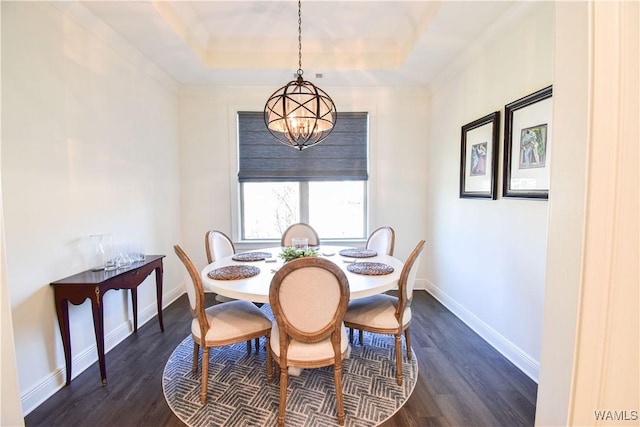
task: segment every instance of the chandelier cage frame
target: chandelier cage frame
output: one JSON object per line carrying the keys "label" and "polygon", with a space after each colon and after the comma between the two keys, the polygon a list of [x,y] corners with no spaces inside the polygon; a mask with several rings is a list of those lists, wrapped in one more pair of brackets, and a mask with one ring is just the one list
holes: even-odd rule
{"label": "chandelier cage frame", "polygon": [[274,92],[267,100],[264,110],[264,120],[268,130],[278,141],[286,145],[302,150],[320,143],[331,133],[335,126],[337,119],[337,114],[334,102],[327,93],[310,82],[303,79],[302,60],[301,15],[301,0],[298,0],[298,63],[297,78]]}

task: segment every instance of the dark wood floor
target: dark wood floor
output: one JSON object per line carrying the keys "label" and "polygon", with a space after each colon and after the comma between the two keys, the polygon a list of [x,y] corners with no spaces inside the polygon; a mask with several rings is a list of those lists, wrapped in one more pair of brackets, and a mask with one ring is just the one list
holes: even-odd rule
{"label": "dark wood floor", "polygon": [[[425,291],[417,291],[413,302],[412,346],[419,362],[419,378],[412,396],[395,416],[384,423],[383,427],[434,426],[529,426],[534,424],[537,385],[485,342]],[[156,318],[150,321],[106,355],[108,385],[102,388],[97,363],[78,376],[25,418],[26,426],[89,426],[93,427],[160,426],[170,427],[184,425],[168,407],[163,396],[161,381],[164,366],[173,350],[189,333],[190,313],[185,295],[163,311],[165,332],[161,334]]]}

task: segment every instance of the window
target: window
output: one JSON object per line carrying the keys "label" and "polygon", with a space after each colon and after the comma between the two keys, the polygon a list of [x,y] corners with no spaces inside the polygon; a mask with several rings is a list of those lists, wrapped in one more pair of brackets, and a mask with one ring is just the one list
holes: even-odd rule
{"label": "window", "polygon": [[243,240],[270,239],[279,239],[286,228],[295,222],[306,222],[314,227],[322,239],[349,239],[366,237],[368,161],[368,113],[339,113],[335,129],[321,144],[302,151],[295,150],[278,142],[270,135],[265,126],[262,113],[250,112],[238,112],[240,206],[241,210],[241,236]]}

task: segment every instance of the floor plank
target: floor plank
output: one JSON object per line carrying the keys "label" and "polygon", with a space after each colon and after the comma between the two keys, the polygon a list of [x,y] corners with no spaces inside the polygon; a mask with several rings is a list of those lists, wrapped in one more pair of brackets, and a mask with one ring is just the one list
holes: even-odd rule
{"label": "floor plank", "polygon": [[[412,306],[413,314],[411,329],[413,350],[419,364],[419,376],[414,392],[403,407],[390,419],[383,423],[382,427],[442,426],[532,426],[534,422],[537,385],[426,292],[416,291]],[[156,319],[151,320],[113,349],[106,356],[108,384],[101,387],[97,363],[73,379],[70,385],[61,389],[25,418],[26,426],[78,426],[106,427],[149,426],[177,427],[184,425],[170,410],[164,399],[161,382],[164,366],[174,349],[189,333],[190,313],[185,295],[163,310],[165,332],[160,332]]]}

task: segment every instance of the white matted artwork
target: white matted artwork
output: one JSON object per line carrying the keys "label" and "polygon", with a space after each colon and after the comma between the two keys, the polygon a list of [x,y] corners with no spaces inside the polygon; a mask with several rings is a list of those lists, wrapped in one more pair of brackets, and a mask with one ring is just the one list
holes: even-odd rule
{"label": "white matted artwork", "polygon": [[506,105],[505,110],[505,140],[503,184],[503,197],[510,197],[548,199],[548,195],[550,183],[550,155],[552,143],[552,87],[550,86],[532,94]]}
{"label": "white matted artwork", "polygon": [[499,127],[500,113],[495,112],[462,126],[461,145],[460,186],[460,198],[483,198],[496,199],[497,190],[497,183],[496,179],[498,152]]}

